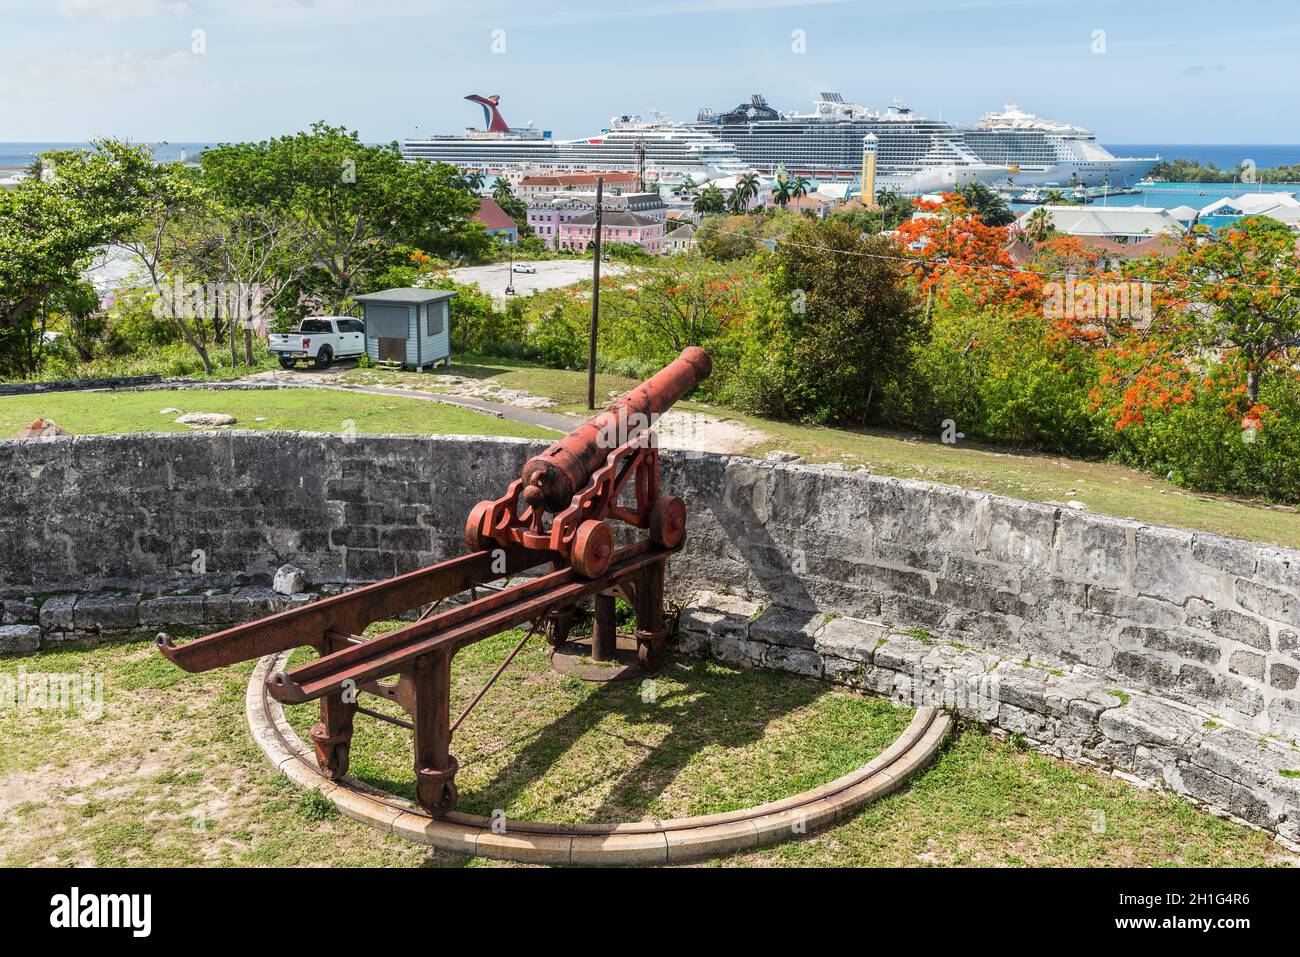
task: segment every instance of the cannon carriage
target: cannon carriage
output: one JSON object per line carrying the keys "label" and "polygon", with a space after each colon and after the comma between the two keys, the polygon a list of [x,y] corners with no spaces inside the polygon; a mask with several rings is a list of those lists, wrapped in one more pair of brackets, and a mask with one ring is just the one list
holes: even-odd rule
{"label": "cannon carriage", "polygon": [[[665,368],[530,460],[502,497],[481,502],[471,510],[464,532],[469,554],[181,644],[161,633],[156,641],[162,654],[185,671],[198,672],[303,647],[316,649],[316,659],[267,677],[267,692],[283,704],[319,702],[320,718],[309,734],[321,772],[334,781],[346,775],[357,713],[396,723],[413,731],[416,790],[419,803],[433,814],[445,814],[456,805],[456,760],[451,750],[452,735],[530,638],[540,630],[555,649],[565,644],[576,609],[590,598],[595,603],[590,653],[595,661],[613,660],[617,647],[614,607],[617,595],[624,597],[635,615],[635,652],[642,674],[657,670],[665,654],[664,581],[666,562],[685,542],[686,508],[681,499],[661,492],[655,424],[660,416],[710,374],[710,359],[704,351],[692,346]],[[451,663],[458,649],[531,622],[531,626],[494,674],[456,718],[451,715]],[[426,609],[417,620],[373,638],[361,637],[368,625],[416,610]],[[394,701],[409,716],[406,722],[364,706],[364,694]],[[480,596],[476,587],[538,569],[542,571]],[[616,547],[613,522],[633,528],[629,543]],[[469,601],[449,605],[446,599],[472,591]]]}

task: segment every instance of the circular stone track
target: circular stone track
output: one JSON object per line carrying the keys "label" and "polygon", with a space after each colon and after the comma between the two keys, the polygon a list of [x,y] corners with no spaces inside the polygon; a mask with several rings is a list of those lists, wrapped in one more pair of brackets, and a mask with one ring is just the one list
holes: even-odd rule
{"label": "circular stone track", "polygon": [[246,692],[246,717],[255,741],[273,765],[301,787],[317,790],[349,818],[444,851],[536,864],[641,865],[675,864],[746,851],[802,836],[846,818],[864,804],[888,794],[929,763],[953,725],[951,716],[936,708],[919,708],[908,726],[891,745],[858,769],[798,795],[740,810],[702,816],[616,824],[563,824],[511,820],[503,833],[494,832],[492,819],[455,811],[437,819],[409,800],[371,787],[351,777],[333,783],[320,773],[312,750],[289,724],[281,704],[266,693],[266,677],[285,667],[292,652],[260,659]]}

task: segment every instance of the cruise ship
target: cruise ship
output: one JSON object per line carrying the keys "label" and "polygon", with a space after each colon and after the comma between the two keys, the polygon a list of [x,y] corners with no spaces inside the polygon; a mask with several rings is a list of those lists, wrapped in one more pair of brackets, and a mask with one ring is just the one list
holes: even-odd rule
{"label": "cruise ship", "polygon": [[983,161],[1008,167],[1007,177],[998,182],[1026,187],[1047,185],[1128,188],[1135,186],[1160,158],[1118,158],[1097,142],[1094,134],[1083,127],[1044,119],[1022,110],[1014,104],[1007,104],[1002,111],[985,114],[977,123],[960,131],[965,145]]}
{"label": "cruise ship", "polygon": [[877,136],[877,188],[915,194],[951,189],[974,180],[991,183],[1007,176],[1008,168],[982,160],[967,147],[960,132],[947,123],[921,117],[897,101],[882,114],[848,101],[840,93],[822,92],[811,113],[778,112],[760,95],[723,114],[701,109],[693,127],[734,145],[742,161],[762,173],[773,173],[782,167],[788,174],[805,176],[819,181],[858,180],[862,167],[863,139],[869,133]]}
{"label": "cruise ship", "polygon": [[511,128],[501,116],[498,96],[486,97],[471,95],[465,98],[484,107],[485,129],[467,129],[463,135],[407,139],[402,150],[405,159],[446,162],[463,170],[479,170],[493,175],[513,168],[552,172],[616,170],[643,171],[646,181],[678,183],[688,178],[697,182],[740,174],[750,170],[739,158],[736,148],[705,131],[671,122],[653,110],[648,121],[630,113],[613,117],[608,128],[592,136],[564,141],[532,126]]}

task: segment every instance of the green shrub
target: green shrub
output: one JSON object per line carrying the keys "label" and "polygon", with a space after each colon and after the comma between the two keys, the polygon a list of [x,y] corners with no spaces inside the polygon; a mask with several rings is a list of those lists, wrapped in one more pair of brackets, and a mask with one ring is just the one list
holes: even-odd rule
{"label": "green shrub", "polygon": [[1156,473],[1177,484],[1205,491],[1233,494],[1244,494],[1281,502],[1300,503],[1300,381],[1282,368],[1263,381],[1259,402],[1269,409],[1256,430],[1244,429],[1242,415],[1226,404],[1220,395],[1204,394],[1187,403],[1173,406],[1167,411],[1146,414],[1143,424],[1116,431],[1114,439],[1121,460]]}

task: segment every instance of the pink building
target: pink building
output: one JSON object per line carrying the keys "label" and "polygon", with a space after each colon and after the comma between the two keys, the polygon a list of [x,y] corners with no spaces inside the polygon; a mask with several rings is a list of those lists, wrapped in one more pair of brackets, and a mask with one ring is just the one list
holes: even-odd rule
{"label": "pink building", "polygon": [[[585,248],[585,243],[577,245],[583,234],[568,230],[568,226],[579,222],[588,227],[594,226],[594,193],[556,193],[532,199],[528,207],[527,221],[534,234],[550,248]],[[603,241],[640,242],[621,231],[639,229],[629,223],[619,226],[619,238],[610,240],[611,217],[618,215],[632,215],[658,224],[659,229],[652,237],[648,222],[642,231],[649,241],[653,241],[657,253],[665,231],[664,226],[667,214],[667,205],[657,193],[606,193],[603,198],[605,225]],[[595,238],[588,233],[587,243]],[[561,244],[566,241],[571,244],[567,247]]]}
{"label": "pink building", "polygon": [[[638,213],[614,211],[602,215],[601,243],[635,243],[648,253],[657,255],[661,249],[664,237],[664,221]],[[558,226],[557,244],[559,249],[586,251],[595,240],[595,211],[588,211]]]}

